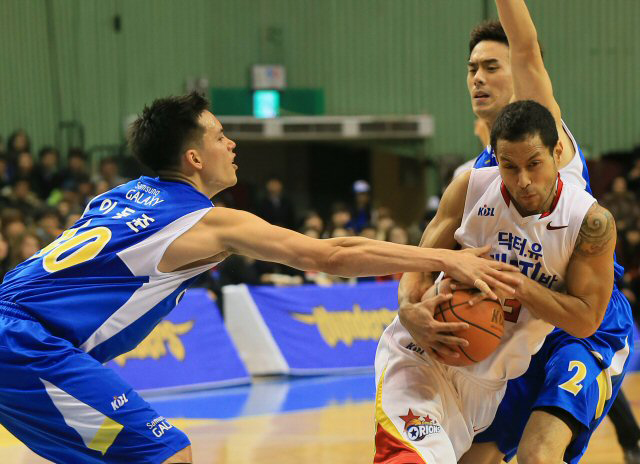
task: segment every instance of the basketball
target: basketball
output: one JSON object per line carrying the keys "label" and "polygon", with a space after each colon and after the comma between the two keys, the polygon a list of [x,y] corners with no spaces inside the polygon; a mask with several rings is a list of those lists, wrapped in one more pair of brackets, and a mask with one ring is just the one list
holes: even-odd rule
{"label": "basketball", "polygon": [[452,291],[452,299],[438,306],[435,311],[434,318],[442,322],[465,322],[469,324],[469,329],[458,331],[453,335],[467,340],[470,344],[465,347],[461,346],[451,347],[459,353],[459,358],[439,354],[446,364],[454,366],[467,366],[483,360],[493,353],[498,346],[502,337],[504,329],[504,314],[501,306],[497,301],[484,300],[471,306],[467,303],[476,292],[472,292],[465,290]]}

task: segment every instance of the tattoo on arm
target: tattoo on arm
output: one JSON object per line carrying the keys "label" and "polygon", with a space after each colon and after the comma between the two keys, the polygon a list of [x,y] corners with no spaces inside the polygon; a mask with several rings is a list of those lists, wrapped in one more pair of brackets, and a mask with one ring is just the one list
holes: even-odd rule
{"label": "tattoo on arm", "polygon": [[583,257],[590,257],[599,256],[605,253],[609,247],[611,241],[615,241],[616,233],[614,218],[608,210],[595,203],[587,213],[582,223],[576,243],[574,248],[574,252]]}

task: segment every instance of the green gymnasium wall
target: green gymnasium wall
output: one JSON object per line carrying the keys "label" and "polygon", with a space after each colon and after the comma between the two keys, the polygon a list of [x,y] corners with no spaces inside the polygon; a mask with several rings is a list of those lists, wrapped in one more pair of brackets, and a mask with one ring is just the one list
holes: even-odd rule
{"label": "green gymnasium wall", "polygon": [[[31,133],[35,146],[55,142],[55,129],[59,120],[79,120],[86,128],[87,146],[119,143],[123,134],[123,116],[137,112],[155,97],[184,92],[186,76],[207,76],[214,87],[240,87],[248,85],[251,63],[284,63],[290,88],[324,88],[326,114],[392,114],[429,112],[435,116],[437,135],[428,145],[432,155],[471,154],[477,152],[465,83],[468,32],[492,2],[487,0],[1,0],[0,7],[0,133],[6,137],[14,128],[23,127]],[[592,153],[629,148],[640,142],[640,27],[640,2],[636,0],[532,0],[528,1],[546,50],[546,61],[566,120],[582,144]],[[114,31],[113,16],[121,16],[121,31]]]}

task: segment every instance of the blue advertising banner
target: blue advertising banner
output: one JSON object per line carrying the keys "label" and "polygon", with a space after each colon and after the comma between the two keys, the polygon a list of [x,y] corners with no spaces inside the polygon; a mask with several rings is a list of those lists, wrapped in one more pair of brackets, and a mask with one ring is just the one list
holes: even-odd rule
{"label": "blue advertising banner", "polygon": [[308,374],[341,370],[349,370],[373,367],[378,340],[386,327],[394,318],[397,312],[397,282],[363,283],[355,285],[334,285],[330,287],[322,287],[311,285],[284,288],[268,287],[249,287],[249,291],[261,316],[269,330],[288,366],[290,374]]}
{"label": "blue advertising banner", "polygon": [[187,291],[178,305],[135,349],[116,358],[106,365],[112,368],[137,390],[183,390],[202,387],[227,385],[250,382],[250,378],[226,330],[215,302],[209,298],[205,289],[192,289]]}

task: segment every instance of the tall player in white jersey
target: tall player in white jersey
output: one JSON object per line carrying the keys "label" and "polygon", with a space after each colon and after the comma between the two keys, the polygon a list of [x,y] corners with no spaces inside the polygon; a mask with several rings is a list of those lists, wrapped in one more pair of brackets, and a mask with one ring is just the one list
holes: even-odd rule
{"label": "tall player in white jersey", "polygon": [[[488,240],[494,258],[516,263],[521,270],[515,296],[518,304],[505,308],[505,334],[497,350],[488,359],[467,367],[453,367],[442,364],[434,353],[417,349],[411,335],[397,318],[383,333],[376,356],[376,417],[377,421],[375,462],[456,463],[471,445],[474,435],[491,424],[509,379],[522,375],[527,369],[532,356],[540,349],[547,334],[558,326],[578,337],[588,337],[596,331],[607,312],[616,312],[619,308],[607,306],[613,285],[613,253],[615,246],[615,225],[610,213],[581,188],[563,182],[558,170],[562,147],[552,115],[544,106],[532,101],[520,101],[507,106],[493,126],[491,139],[500,163],[499,167],[472,171],[455,179],[445,192],[438,212],[423,234],[423,245],[432,243],[452,248],[458,244],[464,248]],[[433,283],[433,276],[422,276],[422,283]],[[490,207],[493,215],[480,213]],[[441,334],[441,341],[447,342],[449,337]]]}
{"label": "tall player in white jersey", "polygon": [[56,240],[7,274],[0,290],[0,423],[38,454],[54,462],[111,463],[191,463],[191,452],[188,438],[149,406],[132,388],[102,363],[134,348],[175,305],[197,274],[209,269],[231,253],[245,254],[257,259],[272,260],[304,270],[318,270],[344,276],[381,275],[405,271],[444,270],[471,284],[510,291],[506,283],[518,281],[497,269],[513,269],[509,265],[477,257],[487,249],[458,252],[424,249],[355,237],[318,240],[270,224],[246,212],[213,207],[210,197],[236,183],[235,143],[224,135],[220,122],[207,110],[208,102],[198,94],[157,100],[135,121],[129,138],[134,153],[143,163],[158,173],[160,177],[143,177],[113,189],[93,199],[80,220]]}
{"label": "tall player in white jersey", "polygon": [[[611,365],[612,356],[605,356],[604,362],[596,360],[589,350],[589,344],[556,329],[546,340],[525,376],[511,382],[494,422],[489,429],[476,437],[474,445],[466,457],[464,463],[499,463],[505,455],[508,461],[517,451],[519,462],[552,462],[563,457],[566,462],[576,462],[584,452],[590,436],[608,411],[615,426],[618,438],[624,449],[626,464],[640,463],[640,429],[620,388],[621,377],[614,378],[611,397],[616,400],[600,404],[597,376]],[[554,116],[560,137],[565,148],[560,161],[560,174],[565,182],[578,185],[590,192],[589,177],[585,161],[578,144],[561,118],[560,108],[555,100],[549,76],[545,69],[534,26],[523,0],[496,0],[502,26],[498,21],[484,22],[472,31],[469,46],[467,82],[473,111],[490,128],[502,108],[511,101],[530,98],[548,107]],[[418,294],[411,298],[410,291],[400,295],[404,304],[400,310],[401,319],[421,347],[448,353],[449,349],[423,329],[432,319],[429,310],[420,306]],[[574,377],[569,365],[589,366],[580,382],[581,391],[574,395],[561,387]],[[591,338],[609,337],[611,328],[629,325],[632,321],[621,319],[607,320]],[[492,149],[489,145],[475,161],[475,167],[480,168],[498,165]],[[614,287],[610,305],[627,304],[620,291]],[[615,280],[621,279],[623,268],[615,263]],[[615,349],[625,349],[625,340],[620,339]],[[461,343],[460,339],[453,337],[448,342]]]}

